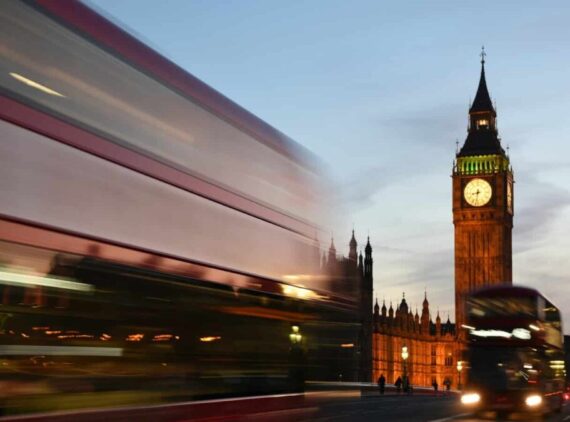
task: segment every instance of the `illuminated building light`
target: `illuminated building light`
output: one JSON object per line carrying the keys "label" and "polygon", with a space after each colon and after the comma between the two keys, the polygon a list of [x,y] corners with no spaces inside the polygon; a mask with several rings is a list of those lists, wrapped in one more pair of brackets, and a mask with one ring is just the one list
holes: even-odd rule
{"label": "illuminated building light", "polygon": [[175,337],[171,334],[158,334],[160,335],[155,335],[152,340],[154,342],[163,342],[172,340]]}
{"label": "illuminated building light", "polygon": [[37,286],[50,287],[62,289],[89,292],[93,291],[93,285],[56,278],[38,276],[2,271],[0,271],[0,284],[20,286],[30,286],[35,287]]}
{"label": "illuminated building light", "polygon": [[21,345],[0,345],[0,355],[5,356],[16,356],[39,355],[62,356],[96,356],[119,357],[123,355],[123,348],[97,347],[63,346],[43,346]]}
{"label": "illuminated building light", "polygon": [[534,407],[539,406],[542,402],[542,397],[539,395],[534,394],[526,397],[525,401],[526,405],[530,407]]}
{"label": "illuminated building light", "polygon": [[537,326],[533,324],[529,324],[529,328],[535,331],[540,331],[540,328]]}
{"label": "illuminated building light", "polygon": [[533,369],[533,368],[532,364],[528,364],[526,363],[523,365],[524,369]]}
{"label": "illuminated building light", "polygon": [[30,338],[30,336],[25,333],[21,333],[21,336],[24,338]]}
{"label": "illuminated building light", "polygon": [[127,336],[126,341],[133,342],[139,342],[144,338],[144,334],[137,333],[139,334],[132,334]]}
{"label": "illuminated building light", "polygon": [[467,329],[471,330],[475,330],[475,327],[473,327],[468,325],[462,324],[461,327]]}
{"label": "illuminated building light", "polygon": [[50,329],[50,327],[32,327],[32,330],[35,331],[45,331]]}
{"label": "illuminated building light", "polygon": [[49,330],[51,331],[46,331],[45,334],[48,335],[54,335],[61,334],[62,331],[60,330]]}
{"label": "illuminated building light", "polygon": [[294,297],[300,299],[312,299],[319,298],[317,294],[311,290],[306,288],[292,285],[282,285],[282,290],[285,295],[290,297]]}
{"label": "illuminated building light", "polygon": [[65,98],[65,95],[53,90],[46,86],[36,82],[19,74],[13,72],[9,72],[10,76],[23,83],[29,86],[39,90],[45,93],[56,96]]}
{"label": "illuminated building light", "polygon": [[354,346],[354,344],[352,343],[345,343],[340,345],[342,349],[343,348],[353,348]]}
{"label": "illuminated building light", "polygon": [[508,332],[500,330],[472,330],[471,333],[472,335],[480,337],[494,337],[511,338],[512,334]]}
{"label": "illuminated building light", "polygon": [[292,332],[294,333],[298,333],[299,331],[299,326],[294,325],[293,327],[292,325]]}
{"label": "illuminated building light", "polygon": [[105,333],[103,333],[100,338],[106,340],[110,340],[111,338],[111,336]]}
{"label": "illuminated building light", "polygon": [[93,339],[94,337],[93,335],[83,334],[65,334],[61,335],[58,335],[57,338],[60,339]]}
{"label": "illuminated building light", "polygon": [[518,339],[527,340],[531,339],[531,334],[529,330],[522,328],[516,328],[509,332],[501,330],[472,330],[470,333],[475,336],[482,337],[498,337],[510,339],[512,336]]}
{"label": "illuminated building light", "polygon": [[475,404],[479,402],[481,398],[479,394],[477,393],[467,393],[462,395],[461,400],[462,404],[467,405],[471,405]]}
{"label": "illuminated building light", "polygon": [[207,336],[205,337],[200,337],[200,342],[212,342],[216,341],[221,340],[221,336]]}
{"label": "illuminated building light", "polygon": [[512,335],[518,339],[529,340],[531,339],[531,333],[529,330],[522,328],[517,328],[512,331]]}

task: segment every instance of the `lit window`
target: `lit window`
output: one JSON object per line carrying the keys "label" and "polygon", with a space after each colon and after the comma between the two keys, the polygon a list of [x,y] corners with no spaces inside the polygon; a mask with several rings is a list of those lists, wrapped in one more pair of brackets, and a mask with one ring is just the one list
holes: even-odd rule
{"label": "lit window", "polygon": [[477,127],[480,128],[482,127],[487,128],[489,125],[489,121],[486,119],[481,119],[477,121]]}

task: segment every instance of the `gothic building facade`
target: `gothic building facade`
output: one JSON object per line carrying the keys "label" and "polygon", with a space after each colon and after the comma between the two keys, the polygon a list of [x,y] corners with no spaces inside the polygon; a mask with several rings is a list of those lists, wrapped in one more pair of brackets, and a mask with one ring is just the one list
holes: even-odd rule
{"label": "gothic building facade", "polygon": [[[401,303],[394,310],[391,303],[387,310],[385,302],[380,309],[377,301],[374,307],[373,318],[373,378],[377,380],[382,373],[388,382],[393,383],[399,377],[408,374],[411,384],[421,386],[431,386],[434,380],[440,385],[449,382],[453,387],[459,384],[457,366],[458,345],[456,341],[456,331],[448,316],[447,320],[443,325],[438,311],[434,324],[431,314],[426,292],[422,306],[421,317],[416,308],[414,315],[403,296]],[[405,349],[406,355],[402,355]]]}
{"label": "gothic building facade", "polygon": [[[421,316],[417,313],[413,314],[404,298],[394,311],[391,303],[388,310],[384,303],[381,310],[377,302],[372,313],[373,279],[373,263],[372,248],[369,237],[364,249],[365,255],[357,253],[357,242],[353,231],[349,246],[348,257],[339,256],[332,240],[327,254],[323,254],[322,267],[336,282],[335,291],[341,294],[357,297],[359,301],[359,312],[357,319],[361,327],[357,342],[358,374],[347,379],[356,379],[369,382],[376,380],[382,373],[391,384],[406,371],[414,385],[430,386],[435,379],[440,384],[447,380],[454,386],[458,382],[456,368],[457,345],[455,334],[455,324],[450,323],[449,316],[443,325],[439,313],[433,321],[426,292],[423,304]],[[410,357],[404,362],[401,355],[402,347],[406,347]]]}
{"label": "gothic building facade", "polygon": [[369,237],[365,249],[365,255],[358,254],[358,246],[353,229],[351,240],[349,244],[349,252],[348,257],[337,257],[337,253],[333,239],[327,254],[323,254],[322,265],[323,270],[334,279],[335,291],[339,294],[350,297],[357,298],[358,303],[355,318],[360,327],[356,344],[357,372],[353,378],[360,381],[371,381],[372,369],[372,316],[371,311],[372,307],[373,281],[373,267],[372,250]]}

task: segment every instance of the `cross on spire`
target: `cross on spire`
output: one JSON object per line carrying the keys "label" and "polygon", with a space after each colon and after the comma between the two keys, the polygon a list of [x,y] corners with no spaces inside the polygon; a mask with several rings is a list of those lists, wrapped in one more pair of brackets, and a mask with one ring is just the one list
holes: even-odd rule
{"label": "cross on spire", "polygon": [[486,53],[485,52],[485,48],[483,44],[482,49],[480,54],[481,58],[481,64],[484,64],[485,62]]}

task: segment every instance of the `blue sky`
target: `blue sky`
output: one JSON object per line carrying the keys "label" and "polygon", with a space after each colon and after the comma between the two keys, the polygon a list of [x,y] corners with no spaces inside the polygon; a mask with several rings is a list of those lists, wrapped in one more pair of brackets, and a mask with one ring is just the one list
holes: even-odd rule
{"label": "blue sky", "polygon": [[514,282],[537,287],[562,308],[568,322],[570,317],[570,243],[570,118],[570,36],[568,32],[570,2],[557,1],[547,3],[524,1],[483,2],[341,1],[326,0],[300,1],[248,0],[234,1],[97,0],[89,2],[151,46],[233,100],[317,153],[329,164],[346,195],[350,221],[335,235],[338,250],[346,251],[353,222],[361,245],[369,231],[374,249],[375,292],[380,299],[399,301],[404,290],[411,306],[420,306],[425,287],[434,310],[438,305],[444,319],[449,311],[453,320],[453,229],[451,211],[451,170],[456,140],[465,141],[469,99],[474,97],[480,73],[479,54],[482,44],[487,48],[487,85],[497,104],[499,130],[505,147],[508,143],[515,174],[515,227],[513,233]]}

